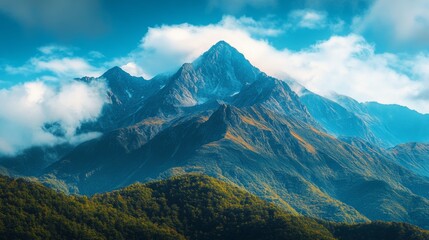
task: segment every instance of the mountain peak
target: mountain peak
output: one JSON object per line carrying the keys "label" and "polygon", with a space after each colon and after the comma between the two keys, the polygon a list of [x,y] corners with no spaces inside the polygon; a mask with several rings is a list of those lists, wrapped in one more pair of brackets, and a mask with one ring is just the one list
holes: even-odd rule
{"label": "mountain peak", "polygon": [[209,51],[212,50],[216,51],[223,50],[228,50],[226,49],[232,50],[236,50],[235,48],[230,45],[230,44],[223,40],[221,40],[211,47]]}
{"label": "mountain peak", "polygon": [[251,66],[250,62],[246,59],[244,55],[225,41],[219,41],[214,45],[192,64],[198,66],[206,64],[234,64]]}
{"label": "mountain peak", "polygon": [[220,41],[212,47],[196,60],[192,63],[184,64],[172,77],[172,79],[163,90],[163,94],[168,94],[161,99],[172,99],[172,101],[165,101],[172,103],[176,106],[191,106],[213,100],[221,100],[229,97],[235,93],[239,92],[242,87],[255,81],[260,71],[249,62],[241,53],[224,41]]}
{"label": "mountain peak", "polygon": [[117,66],[115,66],[105,72],[101,77],[104,78],[118,77],[119,76],[130,77],[132,76],[121,68]]}

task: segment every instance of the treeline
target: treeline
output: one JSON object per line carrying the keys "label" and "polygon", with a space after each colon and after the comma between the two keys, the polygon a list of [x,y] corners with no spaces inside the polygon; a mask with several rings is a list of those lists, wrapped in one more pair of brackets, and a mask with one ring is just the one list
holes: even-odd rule
{"label": "treeline", "polygon": [[90,198],[83,196],[69,196],[49,189],[40,184],[20,179],[13,179],[6,177],[0,177],[0,239],[375,239],[379,240],[412,239],[429,239],[428,232],[407,224],[374,222],[366,224],[352,225],[328,223],[300,216],[293,216],[243,190],[210,177],[199,175],[185,175],[166,180],[143,184],[135,184],[121,190],[94,196]]}

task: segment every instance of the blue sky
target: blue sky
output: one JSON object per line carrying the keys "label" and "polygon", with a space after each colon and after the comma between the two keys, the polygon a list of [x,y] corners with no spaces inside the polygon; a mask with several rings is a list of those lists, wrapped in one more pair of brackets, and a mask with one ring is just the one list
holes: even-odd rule
{"label": "blue sky", "polygon": [[[278,21],[288,21],[290,11],[297,9],[312,9],[329,12],[331,18],[338,18],[350,22],[353,16],[360,14],[368,7],[369,0],[344,1],[323,0],[325,1],[271,0],[264,1],[256,0],[245,1],[241,0],[192,0],[184,1],[168,0],[150,1],[128,0],[123,1],[79,0],[75,1],[63,0],[43,0],[39,1],[25,0],[19,2],[11,0],[4,0],[0,5],[0,28],[4,33],[0,40],[1,61],[18,64],[35,54],[38,47],[50,44],[58,44],[78,47],[83,51],[100,51],[110,58],[125,55],[135,47],[147,31],[148,27],[185,23],[200,25],[218,22],[225,15],[231,15],[237,17],[246,16],[259,19],[271,16]],[[285,43],[285,37],[272,40],[279,47],[304,47],[321,36],[322,32],[314,33],[308,32],[311,39]]]}
{"label": "blue sky", "polygon": [[[79,141],[91,136],[75,136],[75,130],[81,122],[97,118],[103,103],[103,90],[106,86],[78,84],[71,79],[83,76],[99,76],[108,69],[117,65],[134,75],[144,76],[147,80],[159,73],[172,72],[185,62],[191,62],[219,40],[225,40],[242,52],[254,65],[271,75],[280,79],[293,79],[315,92],[328,97],[335,93],[347,95],[361,101],[374,101],[404,105],[421,112],[429,113],[429,1],[425,0],[196,0],[181,1],[165,0],[152,1],[123,0],[1,0],[0,6],[0,112],[0,138],[0,152],[14,152],[34,143],[51,143],[64,140],[51,138],[39,129],[46,122],[61,122],[67,130],[66,141]],[[19,133],[14,141],[2,142],[2,136],[10,136],[8,129],[22,129],[22,135],[30,142],[24,143]]]}

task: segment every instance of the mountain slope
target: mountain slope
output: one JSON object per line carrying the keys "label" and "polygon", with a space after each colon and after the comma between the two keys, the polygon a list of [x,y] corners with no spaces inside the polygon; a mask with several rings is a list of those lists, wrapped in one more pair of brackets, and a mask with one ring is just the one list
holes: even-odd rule
{"label": "mountain slope", "polygon": [[64,195],[48,189],[37,183],[33,183],[20,179],[15,180],[0,176],[0,239],[21,239],[25,238],[38,239],[239,239],[338,239],[359,239],[398,240],[407,239],[412,240],[429,239],[429,233],[410,225],[393,223],[370,223],[355,225],[335,224],[317,221],[309,218],[289,215],[273,205],[269,204],[238,188],[209,177],[197,175],[186,175],[162,181],[145,184],[136,184],[115,192],[97,195],[91,198]]}
{"label": "mountain slope", "polygon": [[15,180],[0,176],[0,239],[186,239],[173,229],[163,226],[159,226],[153,223],[145,217],[136,218],[121,212],[109,205],[102,205],[83,197],[78,197],[68,196],[56,192],[36,183],[32,183],[21,179]]}
{"label": "mountain slope", "polygon": [[[100,138],[82,144],[47,169],[43,178],[47,181],[58,182],[84,194],[90,194],[112,190],[140,181],[148,181],[188,172],[200,172],[232,182],[263,198],[278,204],[290,212],[336,221],[359,222],[369,219],[381,220],[405,221],[429,228],[429,180],[401,167],[390,153],[369,146],[366,142],[348,142],[334,137],[324,132],[312,117],[300,99],[286,83],[269,77],[252,67],[244,57],[226,43],[218,43],[194,63],[185,65],[175,74],[168,78],[165,86],[143,101],[132,116],[129,126],[105,134]],[[226,90],[232,86],[241,87],[238,93]],[[206,98],[204,103],[196,100]],[[241,73],[244,68],[246,73]]]}
{"label": "mountain slope", "polygon": [[[312,219],[294,216],[286,214],[273,205],[268,204],[254,196],[236,187],[233,187],[213,178],[197,175],[187,175],[158,182],[154,182],[143,185],[136,184],[119,191],[95,196],[94,201],[115,205],[120,201],[122,210],[136,216],[147,214],[155,222],[162,222],[175,229],[190,239],[325,239],[333,239],[329,231]],[[145,195],[153,198],[149,200]]]}
{"label": "mountain slope", "polygon": [[429,128],[427,124],[429,121],[429,115],[420,113],[399,105],[386,105],[373,102],[361,103],[349,97],[341,95],[332,95],[329,99],[313,93],[292,80],[287,81],[299,92],[301,101],[307,108],[312,116],[322,126],[331,134],[342,137],[357,137],[365,140],[371,143],[384,147],[392,147],[399,144],[411,142],[429,142]]}
{"label": "mountain slope", "polygon": [[152,96],[135,115],[137,119],[141,119],[158,116],[169,117],[175,116],[183,111],[187,108],[203,104],[212,100],[223,100],[237,93],[245,85],[255,81],[260,72],[258,69],[251,65],[249,61],[240,53],[234,48],[225,42],[221,41],[212,47],[193,63],[186,63],[171,77],[163,88],[157,94]]}
{"label": "mountain slope", "polygon": [[390,151],[396,158],[398,160],[399,164],[416,173],[424,176],[429,177],[429,144],[417,143],[410,143],[406,144],[402,144],[394,147]]}
{"label": "mountain slope", "polygon": [[375,137],[371,130],[368,127],[363,120],[358,117],[353,113],[337,103],[328,99],[308,91],[301,95],[300,99],[310,112],[311,116],[315,118],[329,133],[335,136],[346,137],[357,137],[372,143],[381,144],[381,140]]}
{"label": "mountain slope", "polygon": [[46,167],[55,162],[62,157],[72,150],[74,146],[67,144],[61,144],[54,146],[49,146],[33,147],[25,150],[21,153],[19,153],[15,156],[0,156],[0,167],[6,168],[10,175],[25,176],[36,176],[40,174]]}
{"label": "mountain slope", "polygon": [[[333,220],[354,222],[366,219],[361,213],[369,216],[373,219],[410,221],[423,226],[427,225],[425,218],[428,214],[427,210],[417,211],[414,207],[425,208],[429,202],[408,189],[422,181],[423,185],[414,188],[427,189],[428,184],[390,162],[381,154],[378,159],[316,130],[299,122],[277,117],[273,118],[272,112],[259,106],[253,106],[244,111],[231,106],[223,105],[207,119],[197,117],[166,129],[136,151],[128,154],[121,155],[107,154],[97,158],[102,160],[101,165],[84,170],[80,167],[73,170],[77,160],[84,162],[94,162],[95,156],[88,156],[82,151],[55,164],[53,168],[62,173],[55,175],[61,179],[69,180],[69,184],[76,184],[82,193],[89,193],[109,190],[138,181],[174,175],[181,172],[196,171],[203,172],[222,179],[226,179],[240,185],[266,199],[276,202],[292,212],[296,210],[304,214]],[[368,189],[363,187],[377,181],[386,186],[383,190],[378,188]],[[392,206],[400,206],[404,211],[392,212]],[[121,167],[125,159],[127,159],[126,167]],[[353,185],[345,179],[354,179]],[[398,179],[398,175],[411,180]],[[368,205],[368,201],[378,204]],[[338,200],[331,198],[333,194]],[[353,166],[349,163],[352,158]]]}
{"label": "mountain slope", "polygon": [[385,147],[392,147],[399,144],[411,142],[429,142],[429,128],[427,123],[429,122],[429,114],[422,114],[403,106],[395,105],[388,105],[372,102],[364,103],[360,103],[353,99],[342,95],[333,96],[333,100],[363,120],[368,127],[375,136],[380,139]]}
{"label": "mountain slope", "polygon": [[167,80],[169,76],[165,75],[159,75],[150,80],[146,80],[142,77],[135,77],[124,71],[119,67],[113,67],[107,71],[101,76],[97,78],[92,78],[86,77],[76,80],[89,82],[94,81],[104,81],[108,88],[106,94],[106,102],[104,106],[100,118],[95,122],[84,124],[79,130],[80,132],[93,131],[108,132],[121,127],[125,127],[131,124],[137,123],[140,119],[133,119],[132,116],[141,106],[145,100],[160,90]]}

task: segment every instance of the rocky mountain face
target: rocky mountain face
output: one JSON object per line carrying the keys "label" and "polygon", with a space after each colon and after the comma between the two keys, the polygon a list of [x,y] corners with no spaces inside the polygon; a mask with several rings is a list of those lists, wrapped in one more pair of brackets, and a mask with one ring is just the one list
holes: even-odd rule
{"label": "rocky mountain face", "polygon": [[422,114],[403,106],[395,105],[388,105],[372,102],[364,103],[360,103],[346,96],[335,96],[334,100],[349,111],[353,113],[362,120],[375,136],[377,138],[381,141],[383,147],[391,147],[399,144],[411,142],[429,142],[429,128],[427,123],[429,122],[429,114]]}
{"label": "rocky mountain face", "polygon": [[[429,142],[429,129],[428,125],[429,119],[429,114],[422,114],[403,106],[395,105],[387,105],[374,102],[361,103],[349,97],[341,95],[333,95],[329,99],[316,94],[300,86],[300,100],[306,107],[317,122],[329,133],[338,137],[357,137],[385,148],[389,148],[400,144],[412,142]],[[291,84],[298,85],[298,84],[290,80]]]}
{"label": "rocky mountain face", "polygon": [[429,144],[419,143],[408,143],[406,144],[401,144],[390,149],[390,151],[397,159],[399,164],[416,173],[423,176],[429,177]]}
{"label": "rocky mountain face", "polygon": [[108,91],[106,93],[107,102],[104,106],[102,115],[97,122],[88,124],[83,126],[79,131],[95,131],[107,132],[121,127],[125,127],[129,125],[128,119],[138,110],[147,98],[159,90],[165,83],[167,77],[161,75],[156,77],[151,80],[146,80],[141,77],[136,77],[132,76],[118,67],[113,67],[101,76],[98,78],[83,78],[82,81],[105,81],[108,87]]}
{"label": "rocky mountain face", "polygon": [[215,45],[194,62],[185,64],[172,76],[161,90],[149,98],[143,105],[133,116],[133,121],[153,117],[173,118],[184,113],[189,114],[189,111],[199,110],[201,105],[210,105],[210,102],[218,100],[225,100],[238,93],[243,86],[254,82],[260,73],[258,69],[252,66],[248,60],[240,53],[225,42],[221,41]]}
{"label": "rocky mountain face", "polygon": [[351,111],[339,104],[333,101],[308,91],[299,98],[307,108],[316,121],[329,133],[335,136],[346,137],[357,137],[376,144],[383,144],[381,139],[377,138],[370,128],[369,128],[364,120]]}
{"label": "rocky mountain face", "polygon": [[[128,126],[106,133],[102,137],[82,144],[45,170],[45,176],[67,184],[74,191],[85,194],[108,191],[140,181],[148,181],[187,172],[199,172],[232,182],[270,201],[277,203],[290,212],[337,221],[357,222],[372,219],[406,221],[425,227],[429,227],[429,190],[429,180],[416,174],[397,163],[392,154],[365,142],[338,139],[321,130],[322,121],[320,116],[325,115],[326,119],[336,119],[329,131],[351,131],[349,135],[357,134],[365,140],[377,139],[364,121],[339,104],[314,95],[310,97],[298,97],[285,82],[269,77],[255,68],[239,53],[225,42],[219,42],[193,63],[184,65],[173,75],[166,80],[165,86],[142,100],[139,107],[126,114]],[[310,106],[323,106],[318,109]]]}
{"label": "rocky mountain face", "polygon": [[[268,201],[275,203],[290,213],[299,214],[336,221],[355,222],[374,220],[405,221],[429,229],[429,178],[416,173],[415,169],[399,161],[399,154],[383,149],[383,139],[377,129],[390,126],[382,113],[370,115],[376,111],[371,106],[344,100],[332,101],[313,94],[298,96],[286,82],[267,76],[249,63],[242,54],[225,42],[219,42],[192,63],[184,64],[174,75],[159,77],[149,81],[130,76],[118,68],[111,69],[101,77],[110,85],[109,100],[99,121],[86,128],[97,128],[104,133],[101,137],[81,144],[44,169],[38,176],[47,185],[71,192],[90,195],[123,187],[139,181],[143,182],[191,172],[203,173],[240,186]],[[400,136],[398,132],[393,131],[391,136]],[[87,79],[95,82],[101,79]],[[376,126],[375,121],[383,122]]]}

